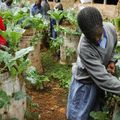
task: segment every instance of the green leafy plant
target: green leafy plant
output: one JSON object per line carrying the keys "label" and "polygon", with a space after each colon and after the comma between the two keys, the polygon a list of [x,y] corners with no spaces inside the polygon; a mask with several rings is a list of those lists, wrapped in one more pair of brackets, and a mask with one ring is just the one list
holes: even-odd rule
{"label": "green leafy plant", "polygon": [[[5,31],[0,31],[0,35],[1,35],[8,41],[9,47],[4,46],[0,46],[3,48],[1,49],[0,50],[0,74],[4,73],[5,72],[9,72],[11,77],[16,77],[16,76],[20,78],[20,80],[24,80],[22,79],[21,78],[22,74],[25,72],[28,67],[29,63],[28,56],[29,52],[33,51],[34,48],[31,46],[27,48],[21,49],[19,46],[20,41],[25,29],[22,29],[28,25],[32,28],[38,30],[44,30],[48,29],[49,25],[49,22],[45,20],[42,19],[40,15],[37,15],[33,18],[29,17],[28,9],[26,8],[22,8],[20,9],[13,9],[10,11],[0,12],[0,14],[3,18],[6,25],[7,30]],[[47,81],[48,80],[47,77],[46,77],[42,75],[40,77],[36,71],[32,71],[30,75],[31,79],[34,79],[35,83],[35,84],[37,87],[37,89],[40,89],[43,83],[43,81]],[[4,107],[5,105],[9,104],[9,98],[11,98],[11,96],[7,96],[6,92],[2,91],[2,93],[0,90],[0,108]],[[24,98],[26,95],[24,92],[20,91],[13,93],[12,99],[13,97],[15,100],[19,100]],[[39,38],[43,33],[44,32],[40,33],[35,36],[37,39],[33,39],[36,41],[31,41],[31,44],[29,45],[35,45]],[[11,120],[16,120],[16,118],[11,118]],[[33,117],[32,115],[33,119],[37,114]],[[34,119],[36,120],[36,118]]]}
{"label": "green leafy plant", "polygon": [[120,79],[120,66],[118,65],[117,64],[116,69],[115,71],[117,72],[115,72],[116,76],[116,77]]}
{"label": "green leafy plant", "polygon": [[107,112],[103,112],[99,111],[100,112],[91,112],[90,115],[93,119],[94,117],[94,120],[109,120],[108,115],[108,113]]}
{"label": "green leafy plant", "polygon": [[68,89],[70,83],[71,77],[71,66],[67,65],[62,65],[54,61],[53,57],[52,59],[52,55],[51,51],[46,52],[48,53],[44,52],[42,53],[41,58],[42,62],[44,66],[45,75],[44,73],[44,75],[48,77],[50,81],[55,80],[57,81],[55,82],[59,82],[60,86],[64,88],[67,88]]}
{"label": "green leafy plant", "polygon": [[55,39],[51,38],[52,40],[50,42],[50,49],[54,52],[56,52],[60,47],[63,43],[63,38],[62,37],[58,37]]}
{"label": "green leafy plant", "polygon": [[75,31],[76,27],[75,29],[70,29],[70,28],[66,26],[66,27],[61,25],[60,26],[56,27],[58,26],[55,26],[55,30],[59,33],[63,33],[67,34],[65,33],[69,34],[76,35],[80,36],[81,34],[81,32],[80,32],[76,30]]}
{"label": "green leafy plant", "polygon": [[31,84],[38,90],[45,88],[44,87],[44,83],[45,81],[49,81],[48,77],[43,75],[39,75],[35,68],[32,66],[31,67],[30,66],[26,72],[27,76],[26,78],[29,82],[30,81]]}
{"label": "green leafy plant", "polygon": [[66,56],[71,59],[72,59],[73,55],[75,54],[76,50],[75,48],[67,48],[66,51]]}
{"label": "green leafy plant", "polygon": [[55,9],[56,10],[52,10],[48,11],[48,13],[51,17],[51,18],[56,20],[56,25],[59,26],[59,21],[64,17],[66,13],[61,10]]}
{"label": "green leafy plant", "polygon": [[20,91],[16,92],[14,94],[14,99],[16,100],[20,100],[26,97],[26,94],[24,92]]}
{"label": "green leafy plant", "polygon": [[7,95],[5,91],[1,90],[0,91],[0,109],[4,107],[2,106],[5,106],[9,104],[10,100],[9,96]]}
{"label": "green leafy plant", "polygon": [[120,31],[120,17],[119,17],[115,19],[115,24],[118,31]]}
{"label": "green leafy plant", "polygon": [[65,18],[72,24],[76,26],[78,25],[77,22],[77,15],[75,11],[73,10],[68,10],[67,9]]}
{"label": "green leafy plant", "polygon": [[46,20],[42,18],[41,14],[37,14],[39,15],[35,15],[34,17],[27,17],[22,23],[22,27],[24,28],[26,26],[30,26],[28,27],[32,28],[39,30],[44,30],[48,28],[49,26],[48,27],[49,23],[47,20]]}
{"label": "green leafy plant", "polygon": [[34,46],[41,40],[44,35],[43,31],[39,31],[39,32],[35,34],[30,42],[30,45]]}
{"label": "green leafy plant", "polygon": [[[0,57],[1,55],[0,60],[0,64],[3,65],[1,64],[5,65],[1,68],[0,67],[0,71],[2,74],[5,70],[6,71],[10,72],[12,76],[20,75],[25,69],[26,71],[26,68],[29,62],[24,56],[29,53],[29,52],[33,50],[33,47],[28,47],[30,48],[23,49],[19,51],[18,50],[15,54],[15,56],[5,51],[0,50]],[[26,50],[26,54],[25,52]]]}
{"label": "green leafy plant", "polygon": [[120,113],[118,112],[115,117],[115,120],[120,120]]}
{"label": "green leafy plant", "polygon": [[28,120],[38,120],[40,115],[39,114],[39,113],[34,111],[33,113],[33,109],[39,109],[39,105],[35,103],[34,104],[30,96],[27,96],[27,107],[28,105],[26,112],[25,110],[25,114],[24,118]]}
{"label": "green leafy plant", "polygon": [[8,29],[8,25],[6,24],[10,24],[11,27],[11,24],[15,25],[19,23],[21,21],[28,17],[29,17],[29,13],[27,11],[29,10],[26,8],[27,9],[23,8],[18,8],[20,9],[16,8],[18,9],[13,9],[8,11],[0,12],[0,14],[4,20],[4,22],[6,25]]}

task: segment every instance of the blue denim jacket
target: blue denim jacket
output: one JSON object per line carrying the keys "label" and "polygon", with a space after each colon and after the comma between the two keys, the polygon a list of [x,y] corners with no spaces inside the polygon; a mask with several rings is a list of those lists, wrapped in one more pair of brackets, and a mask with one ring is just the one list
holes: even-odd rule
{"label": "blue denim jacket", "polygon": [[43,7],[41,6],[38,7],[36,4],[34,4],[31,10],[31,13],[33,16],[40,13],[41,14],[43,15]]}

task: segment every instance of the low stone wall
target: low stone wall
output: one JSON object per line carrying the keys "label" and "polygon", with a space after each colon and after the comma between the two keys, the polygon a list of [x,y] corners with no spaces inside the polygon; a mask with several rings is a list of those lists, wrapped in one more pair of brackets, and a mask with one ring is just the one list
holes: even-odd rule
{"label": "low stone wall", "polygon": [[[39,74],[43,73],[43,69],[40,57],[40,48],[41,44],[40,46],[41,42],[40,41],[42,40],[40,40],[34,47],[34,51],[31,52],[28,57],[30,59],[33,66],[36,67],[36,71],[37,70]],[[32,29],[27,29],[23,35],[21,40],[20,45],[21,48],[25,48],[30,46],[30,42],[33,37],[36,33],[36,30]]]}
{"label": "low stone wall", "polygon": [[0,108],[0,114],[2,115],[2,119],[8,120],[8,119],[12,118],[16,118],[20,120],[24,120],[24,117],[26,109],[26,97],[23,98],[19,100],[15,100],[13,97],[14,93],[21,91],[25,94],[26,94],[25,89],[25,85],[20,83],[20,79],[19,81],[18,77],[14,78],[10,76],[8,72],[1,74],[0,77],[0,89],[6,92],[7,95],[10,96],[10,103],[9,105],[5,105],[1,110]]}
{"label": "low stone wall", "polygon": [[[77,35],[67,34],[62,34],[64,41],[63,45],[60,46],[60,63],[63,64],[71,64],[76,61],[77,55],[77,48],[80,38],[81,37]],[[73,54],[69,57],[67,55],[66,50],[69,49],[75,50]]]}

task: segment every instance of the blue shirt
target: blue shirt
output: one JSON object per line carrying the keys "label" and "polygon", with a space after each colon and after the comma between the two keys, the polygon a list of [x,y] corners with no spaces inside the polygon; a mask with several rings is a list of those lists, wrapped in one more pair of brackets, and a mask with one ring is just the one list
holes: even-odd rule
{"label": "blue shirt", "polygon": [[40,13],[41,14],[43,15],[43,7],[41,6],[37,6],[36,4],[34,5],[33,6],[31,10],[31,13],[33,16]]}
{"label": "blue shirt", "polygon": [[107,38],[106,31],[104,30],[102,38],[98,41],[100,47],[105,49],[106,47],[107,42]]}

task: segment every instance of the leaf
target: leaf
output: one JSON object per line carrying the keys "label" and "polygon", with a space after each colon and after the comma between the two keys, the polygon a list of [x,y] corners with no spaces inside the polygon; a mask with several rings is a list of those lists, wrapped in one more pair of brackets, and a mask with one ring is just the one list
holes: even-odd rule
{"label": "leaf", "polygon": [[118,31],[120,31],[120,17],[119,17],[115,19],[115,23]]}
{"label": "leaf", "polygon": [[12,66],[16,63],[11,62],[10,60],[12,59],[12,55],[5,51],[0,50],[0,62],[3,63],[1,62],[6,63],[4,64],[8,67],[9,71],[11,67]]}
{"label": "leaf", "polygon": [[14,99],[16,100],[20,100],[26,97],[26,94],[24,92],[20,91],[16,92],[14,95]]}
{"label": "leaf", "polygon": [[92,112],[91,111],[90,116],[96,120],[109,120],[108,115],[108,113],[107,112],[103,112],[99,111],[100,112]]}
{"label": "leaf", "polygon": [[31,51],[35,50],[34,49],[34,47],[27,47],[29,48],[24,48],[20,50],[15,53],[15,57],[11,60],[13,61],[23,57]]}
{"label": "leaf", "polygon": [[113,120],[120,120],[120,112],[116,113],[115,119]]}
{"label": "leaf", "polygon": [[64,17],[64,12],[60,10],[56,9],[54,11],[52,10],[48,11],[48,13],[51,17],[52,18],[56,20],[58,24],[58,22]]}
{"label": "leaf", "polygon": [[10,73],[12,77],[15,77],[17,75],[17,71],[13,66],[10,70]]}
{"label": "leaf", "polygon": [[12,43],[16,43],[19,42],[20,38],[21,38],[22,34],[17,32],[12,31],[11,33],[10,31],[10,36],[8,36],[12,39],[10,39]]}
{"label": "leaf", "polygon": [[22,62],[21,63],[18,67],[18,73],[20,74],[26,69],[28,64],[29,64],[29,60],[26,60]]}
{"label": "leaf", "polygon": [[2,108],[9,103],[10,100],[5,91],[1,90],[0,91],[0,108]]}
{"label": "leaf", "polygon": [[38,120],[39,116],[39,113],[37,112],[32,112],[28,110],[26,111],[25,112],[25,118],[28,120]]}

